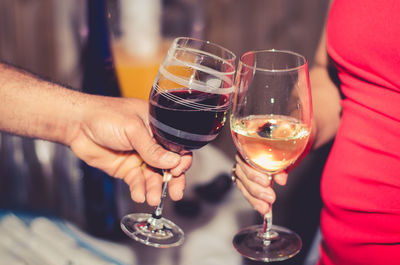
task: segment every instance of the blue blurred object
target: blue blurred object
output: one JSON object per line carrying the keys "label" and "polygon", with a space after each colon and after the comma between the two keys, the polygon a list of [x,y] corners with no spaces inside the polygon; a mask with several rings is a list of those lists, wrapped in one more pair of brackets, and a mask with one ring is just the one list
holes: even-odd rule
{"label": "blue blurred object", "polygon": [[[106,6],[104,0],[87,0],[88,24],[88,36],[86,45],[83,55],[83,90],[87,93],[108,96],[120,96],[120,91],[111,52],[110,43],[107,26],[106,13]],[[83,190],[86,224],[87,231],[96,236],[107,238],[117,239],[121,237],[122,233],[119,224],[119,220],[115,192],[115,179],[109,176],[102,171],[92,167],[82,161],[83,179]]]}

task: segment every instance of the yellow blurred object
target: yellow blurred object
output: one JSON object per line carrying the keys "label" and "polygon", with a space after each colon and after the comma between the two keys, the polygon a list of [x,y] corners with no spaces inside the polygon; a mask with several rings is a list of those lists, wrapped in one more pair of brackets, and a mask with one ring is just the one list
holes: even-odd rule
{"label": "yellow blurred object", "polygon": [[147,58],[133,55],[127,51],[121,43],[114,43],[112,46],[115,65],[117,74],[122,96],[125,97],[133,97],[148,100],[149,94],[159,67],[167,50],[163,44],[161,49],[154,56]]}
{"label": "yellow blurred object", "polygon": [[[185,79],[190,79],[194,73],[194,69],[186,66],[178,65],[170,65],[165,67],[165,70],[171,74],[177,77]],[[160,78],[158,82],[159,88],[159,89],[166,90],[174,89],[178,88],[182,88],[185,87],[169,79],[162,76],[160,76]]]}

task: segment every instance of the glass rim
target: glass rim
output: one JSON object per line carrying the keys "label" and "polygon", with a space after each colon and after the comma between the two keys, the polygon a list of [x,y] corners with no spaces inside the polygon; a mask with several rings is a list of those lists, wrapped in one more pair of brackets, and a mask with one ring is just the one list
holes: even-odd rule
{"label": "glass rim", "polygon": [[176,43],[180,40],[190,40],[198,42],[207,44],[218,48],[225,51],[232,56],[231,60],[235,60],[236,59],[236,55],[230,50],[223,46],[214,42],[207,40],[200,39],[191,37],[176,37],[174,40],[175,44]]}
{"label": "glass rim", "polygon": [[[295,71],[308,66],[308,62],[306,58],[302,54],[292,51],[288,50],[272,49],[266,49],[264,50],[251,50],[244,53],[240,58],[240,64],[245,65],[245,66],[254,70],[262,71],[267,72],[282,72]],[[272,69],[265,67],[261,67],[250,65],[244,62],[243,58],[251,54],[260,54],[263,53],[269,53],[273,54],[273,53],[277,54],[277,53],[294,55],[295,56],[302,59],[304,63],[298,66],[289,68],[276,69]]]}
{"label": "glass rim", "polygon": [[[181,40],[187,40],[194,41],[215,47],[223,51],[228,53],[230,56],[230,58],[224,58],[218,55],[213,55],[219,58],[223,61],[228,64],[230,64],[234,71],[223,73],[228,75],[236,72],[235,61],[237,56],[230,50],[218,44],[211,41],[196,38],[188,37],[177,37],[173,39],[173,45],[175,45]],[[168,49],[167,53],[171,56],[171,49]]]}

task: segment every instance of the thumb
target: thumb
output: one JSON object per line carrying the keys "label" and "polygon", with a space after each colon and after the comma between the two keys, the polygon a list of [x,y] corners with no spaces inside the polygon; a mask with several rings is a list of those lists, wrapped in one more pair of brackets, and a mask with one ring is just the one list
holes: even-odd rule
{"label": "thumb", "polygon": [[181,159],[179,155],[175,153],[168,151],[154,141],[149,140],[143,147],[143,153],[140,149],[136,149],[141,156],[144,161],[149,165],[161,169],[170,169],[175,167],[179,164]]}
{"label": "thumb", "polygon": [[157,168],[164,169],[168,169],[176,167],[180,162],[180,156],[177,154],[172,152],[165,149],[155,141],[153,137],[149,133],[148,129],[143,122],[138,122],[131,132],[128,134],[129,140],[135,149],[146,163],[151,166]]}
{"label": "thumb", "polygon": [[279,173],[278,173],[274,175],[274,179],[276,183],[283,186],[284,185],[286,185],[287,181],[288,174],[284,171]]}

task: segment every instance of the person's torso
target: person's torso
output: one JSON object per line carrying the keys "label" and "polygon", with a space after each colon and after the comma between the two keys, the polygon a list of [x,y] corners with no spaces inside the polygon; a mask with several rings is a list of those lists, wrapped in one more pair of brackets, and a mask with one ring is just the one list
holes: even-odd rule
{"label": "person's torso", "polygon": [[322,253],[324,264],[381,264],[383,251],[388,260],[384,264],[397,264],[400,257],[400,49],[400,0],[335,0],[330,11],[327,27],[327,49],[337,68],[341,91],[345,97],[342,102],[343,109],[341,123],[324,171],[321,186],[321,192],[324,202],[321,225],[324,233],[325,243]]}

